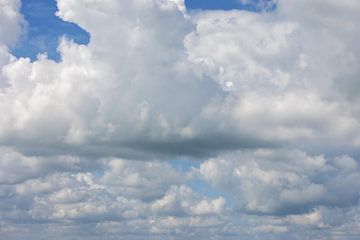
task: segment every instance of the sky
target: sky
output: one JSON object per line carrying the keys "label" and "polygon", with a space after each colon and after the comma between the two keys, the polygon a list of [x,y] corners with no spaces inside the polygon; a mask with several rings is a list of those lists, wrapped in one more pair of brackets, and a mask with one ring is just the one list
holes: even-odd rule
{"label": "sky", "polygon": [[0,0],[0,113],[0,194],[0,239],[56,239],[60,240],[83,239],[154,239],[274,240],[311,239],[351,240],[360,238],[360,70],[360,26],[360,2],[356,0],[225,0],[105,0]]}

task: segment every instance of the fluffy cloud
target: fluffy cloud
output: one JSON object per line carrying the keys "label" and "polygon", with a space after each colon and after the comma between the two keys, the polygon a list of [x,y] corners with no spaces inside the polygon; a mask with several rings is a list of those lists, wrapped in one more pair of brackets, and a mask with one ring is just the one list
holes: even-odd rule
{"label": "fluffy cloud", "polygon": [[48,158],[40,157],[31,157],[25,156],[13,150],[4,148],[6,149],[0,148],[0,184],[15,184],[29,179],[43,176],[52,171],[63,171],[80,170],[80,161],[78,158],[70,156],[66,156],[46,157]]}
{"label": "fluffy cloud", "polygon": [[163,198],[156,201],[152,204],[151,208],[156,212],[164,212],[175,216],[187,214],[194,215],[199,215],[215,213],[222,213],[224,210],[225,201],[224,198],[220,197],[209,202],[207,199],[201,199],[200,195],[195,194],[190,188],[183,186],[179,187],[172,187],[166,194]]}
{"label": "fluffy cloud", "polygon": [[[359,30],[354,28],[337,30],[335,26],[331,28],[327,22],[323,23],[327,15],[316,9],[325,16],[310,19],[303,15],[295,17],[287,7],[288,3],[280,1],[279,7],[275,13],[259,15],[260,14],[235,11],[231,12],[207,12],[196,16],[196,30],[187,36],[185,41],[189,58],[198,74],[209,77],[220,84],[223,89],[232,92],[225,102],[216,102],[203,109],[204,115],[216,122],[215,126],[224,125],[238,136],[243,135],[280,145],[289,144],[313,152],[323,153],[325,151],[341,154],[345,151],[354,151],[358,148],[359,130],[357,98],[351,91],[357,88],[359,71],[357,64],[357,45],[350,41],[359,38]],[[345,19],[333,17],[337,21],[344,24],[357,22],[357,15],[344,13]],[[198,124],[203,126],[205,120],[201,119]],[[345,7],[344,12],[351,10]],[[297,1],[299,5],[304,1]]]}
{"label": "fluffy cloud", "polygon": [[4,45],[11,45],[15,44],[15,43],[22,32],[22,24],[24,24],[24,21],[22,16],[19,12],[20,5],[20,1],[18,0],[2,0],[0,3],[0,20],[2,24],[1,23],[0,30],[0,43]]}
{"label": "fluffy cloud", "polygon": [[[1,236],[7,236],[8,233],[11,237],[33,234],[29,227],[36,227],[36,223],[41,222],[49,226],[45,235],[62,234],[68,231],[74,234],[88,223],[92,223],[97,230],[93,233],[99,236],[105,231],[121,234],[128,232],[135,236],[141,232],[156,236],[163,235],[173,231],[188,232],[187,227],[195,229],[223,225],[223,221],[220,215],[226,212],[224,197],[213,198],[207,197],[195,192],[187,186],[183,185],[185,176],[165,163],[153,162],[143,165],[139,162],[129,161],[120,159],[104,160],[104,167],[96,169],[103,172],[93,173],[82,170],[72,171],[55,167],[59,172],[50,173],[35,177],[29,174],[39,168],[32,166],[27,166],[30,173],[21,168],[25,163],[34,161],[34,158],[26,158],[19,161],[14,161],[13,166],[20,169],[11,173],[20,175],[19,171],[24,171],[23,178],[29,177],[21,182],[5,182],[0,185],[0,208]],[[156,172],[162,164],[167,173],[163,174]],[[136,231],[133,224],[139,224],[143,229]],[[124,226],[112,231],[111,226]],[[4,179],[12,180],[10,176],[4,174]],[[73,227],[69,229],[65,226],[71,223]],[[13,170],[5,165],[3,169]],[[11,155],[18,156],[14,153],[7,153]],[[46,159],[51,163],[53,159]]]}
{"label": "fluffy cloud", "polygon": [[[2,96],[2,108],[8,112],[7,117],[2,119],[1,138],[3,143],[16,142],[20,149],[41,152],[38,146],[34,146],[34,139],[42,139],[46,151],[50,150],[49,145],[57,145],[56,152],[62,147],[66,152],[74,151],[78,154],[112,156],[110,155],[138,157],[142,151],[158,154],[188,153],[195,150],[190,148],[186,140],[189,134],[185,126],[214,96],[221,95],[221,89],[213,82],[200,80],[189,68],[183,44],[183,40],[186,34],[191,31],[191,24],[178,9],[176,3],[169,3],[146,1],[130,1],[126,4],[110,1],[104,5],[95,1],[87,3],[68,1],[58,1],[59,10],[58,15],[67,20],[76,22],[91,33],[91,40],[88,46],[80,46],[64,38],[60,44],[59,49],[63,60],[57,64],[43,56],[37,61],[31,62],[27,59],[16,59],[3,68],[3,75],[11,87],[4,89]],[[118,13],[103,15],[102,24],[97,16],[101,11]],[[125,24],[113,26],[112,22],[121,22]],[[77,10],[83,14],[72,14]],[[184,146],[177,149],[179,144]]]}
{"label": "fluffy cloud", "polygon": [[[63,19],[78,24],[90,33],[91,39],[87,46],[78,45],[70,40],[62,38],[59,48],[62,59],[60,63],[56,63],[41,55],[37,61],[31,62],[27,59],[14,59],[2,69],[2,76],[10,86],[3,89],[1,96],[1,109],[8,114],[1,119],[0,140],[3,144],[15,145],[22,151],[56,154],[61,151],[86,156],[113,156],[129,158],[169,157],[178,155],[209,156],[222,150],[282,146],[286,143],[310,152],[340,154],[344,151],[357,152],[360,143],[357,98],[354,90],[358,86],[357,45],[353,40],[359,35],[358,28],[346,25],[357,21],[356,8],[352,8],[350,2],[341,7],[332,2],[328,3],[329,11],[337,6],[347,17],[326,21],[329,12],[321,12],[320,17],[297,16],[291,6],[279,1],[277,12],[260,14],[241,11],[223,12],[210,12],[186,15],[179,11],[183,5],[169,1],[134,1],[122,2],[110,1],[106,3],[60,0],[58,4],[59,10],[56,14]],[[314,31],[313,25],[318,25],[319,31]],[[338,29],[336,24],[348,26]]]}
{"label": "fluffy cloud", "polygon": [[284,215],[307,212],[312,209],[319,206],[341,207],[356,206],[359,201],[359,184],[360,176],[358,163],[353,159],[347,156],[336,157],[333,159],[326,159],[323,155],[315,156],[310,156],[297,150],[279,150],[275,151],[267,150],[260,150],[253,152],[237,152],[209,160],[203,163],[200,167],[200,174],[217,188],[230,192],[234,199],[238,208],[251,212],[267,214]]}
{"label": "fluffy cloud", "polygon": [[[360,50],[357,42],[360,36],[359,21],[360,4],[355,0],[331,1],[278,0],[274,11],[257,13],[244,11],[210,11],[188,12],[183,1],[147,0],[100,1],[94,0],[57,0],[58,16],[65,21],[73,22],[89,32],[91,38],[88,45],[80,45],[65,37],[59,40],[60,61],[56,62],[41,53],[35,61],[25,58],[15,58],[9,51],[22,34],[25,23],[19,11],[20,1],[0,0],[0,198],[0,236],[9,239],[47,239],[56,235],[60,239],[97,239],[124,236],[128,239],[210,239],[238,239],[239,235],[247,239],[354,239],[358,238],[360,175],[359,166],[360,142],[359,73]],[[185,157],[198,162],[189,169],[179,171],[169,161]],[[272,8],[274,1],[257,1],[257,7],[267,10]],[[47,227],[39,236],[38,222]]]}
{"label": "fluffy cloud", "polygon": [[[9,54],[9,47],[14,46],[19,37],[23,33],[22,27],[25,23],[22,16],[19,12],[20,4],[20,0],[2,0],[0,3],[0,23],[1,21],[0,30],[0,69],[11,60],[11,54]],[[0,73],[0,88],[6,86],[5,82]]]}
{"label": "fluffy cloud", "polygon": [[112,190],[121,194],[145,200],[152,200],[163,196],[166,191],[173,185],[186,182],[187,178],[190,178],[190,175],[187,176],[177,171],[170,166],[170,164],[162,162],[144,162],[127,160],[117,159],[108,160],[105,166],[107,170],[101,178],[101,183],[111,186]]}

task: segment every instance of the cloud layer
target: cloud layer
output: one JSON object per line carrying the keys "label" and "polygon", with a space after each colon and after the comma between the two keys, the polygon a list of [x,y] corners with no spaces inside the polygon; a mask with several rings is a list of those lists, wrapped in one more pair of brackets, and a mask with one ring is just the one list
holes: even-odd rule
{"label": "cloud layer", "polygon": [[[330,1],[278,0],[274,12],[223,11],[187,11],[183,1],[147,0],[100,1],[92,0],[57,0],[58,10],[56,15],[65,21],[73,22],[90,33],[89,45],[80,45],[65,37],[59,39],[60,62],[47,59],[46,53],[39,53],[37,61],[14,57],[10,51],[24,31],[26,23],[20,12],[20,1],[1,0],[0,7],[0,109],[2,113],[0,120],[0,236],[7,239],[29,238],[34,239],[117,239],[121,236],[127,239],[238,239],[239,235],[247,239],[355,239],[359,237],[360,150],[359,66],[360,56],[359,37],[360,5],[356,0]],[[172,164],[176,159],[193,161],[192,167],[181,169]]]}

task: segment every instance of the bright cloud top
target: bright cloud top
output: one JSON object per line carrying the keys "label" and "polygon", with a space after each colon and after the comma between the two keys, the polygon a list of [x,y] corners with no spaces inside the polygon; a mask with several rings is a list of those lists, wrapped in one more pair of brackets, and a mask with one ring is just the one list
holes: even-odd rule
{"label": "bright cloud top", "polygon": [[[57,0],[58,11],[56,15],[63,20],[77,24],[91,35],[89,45],[80,45],[65,37],[60,38],[58,49],[62,61],[56,62],[47,58],[46,53],[39,53],[37,60],[13,57],[10,50],[25,31],[26,23],[20,12],[20,1],[0,0],[0,109],[3,114],[0,119],[0,236],[10,239],[27,237],[39,239],[55,236],[65,240],[75,236],[81,239],[118,239],[119,235],[131,239],[175,239],[194,238],[237,239],[240,235],[246,239],[318,239],[322,238],[355,239],[359,238],[360,148],[360,113],[358,92],[360,88],[360,53],[359,38],[360,4],[357,0],[332,1],[278,0],[274,11],[257,13],[245,11],[188,11],[182,0],[106,0]],[[189,170],[177,169],[170,161],[184,158],[200,162]],[[209,184],[210,192],[198,190],[195,184]],[[43,223],[49,230],[37,233]],[[266,0],[266,6],[275,4]]]}

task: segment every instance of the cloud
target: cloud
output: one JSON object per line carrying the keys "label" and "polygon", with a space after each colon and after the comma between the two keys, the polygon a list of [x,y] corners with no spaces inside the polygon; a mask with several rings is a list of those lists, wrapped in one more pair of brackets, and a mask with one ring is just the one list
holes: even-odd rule
{"label": "cloud", "polygon": [[[45,234],[61,234],[57,231],[73,231],[73,235],[88,223],[98,230],[94,234],[103,234],[104,228],[111,228],[107,231],[112,232],[111,226],[128,226],[116,230],[120,234],[124,231],[136,236],[139,232],[134,228],[130,228],[134,222],[144,226],[143,232],[152,235],[163,235],[170,231],[177,231],[188,232],[187,227],[195,229],[215,226],[224,224],[219,215],[225,212],[225,201],[223,197],[214,198],[208,197],[194,191],[184,184],[188,174],[179,172],[166,163],[156,162],[145,163],[120,159],[102,160],[104,168],[97,168],[97,172],[87,172],[84,167],[75,171],[71,169],[62,169],[58,166],[47,166],[54,168],[58,172],[45,171],[35,175],[40,168],[34,164],[40,165],[35,158],[24,158],[19,161],[12,161],[12,165],[2,165],[3,174],[10,173],[2,177],[10,181],[0,184],[0,209],[2,225],[1,236],[21,236],[35,233],[29,228],[40,223],[48,225],[49,229]],[[11,152],[5,154],[8,160],[12,156],[19,157],[18,153]],[[10,182],[15,174],[22,175],[22,179]],[[54,160],[50,158],[43,161],[53,164]],[[65,226],[69,223],[73,225],[70,229]],[[58,161],[66,165],[66,159]],[[167,171],[162,174],[160,170]],[[18,167],[18,171],[12,171]]]}
{"label": "cloud", "polygon": [[177,171],[169,164],[165,162],[144,162],[118,159],[114,159],[107,162],[105,166],[106,171],[100,179],[101,183],[105,184],[114,191],[124,195],[149,201],[163,196],[166,191],[173,185],[184,183],[191,177]]}
{"label": "cloud", "polygon": [[0,43],[4,45],[11,46],[13,46],[23,31],[22,27],[24,26],[24,21],[22,16],[19,12],[19,11],[21,4],[20,0],[13,0],[15,1],[7,0],[3,0],[0,4],[0,19],[2,23],[0,27]]}
{"label": "cloud", "polygon": [[45,175],[52,171],[64,171],[79,170],[80,166],[80,161],[78,158],[71,156],[59,156],[47,158],[41,157],[31,157],[25,156],[11,149],[1,148],[0,151],[0,184],[14,184],[22,182],[29,179],[34,178],[40,177]]}
{"label": "cloud", "polygon": [[[2,23],[0,26],[0,69],[9,62],[11,58],[11,54],[9,52],[9,47],[13,47],[23,32],[23,27],[25,26],[25,22],[22,16],[19,12],[20,6],[20,1],[18,0],[10,1],[12,0],[5,0],[0,2],[0,22]],[[6,84],[0,73],[0,88],[4,87]]]}
{"label": "cloud", "polygon": [[172,215],[179,216],[186,214],[195,215],[199,215],[215,213],[222,213],[224,210],[225,201],[224,198],[220,197],[211,201],[206,200],[208,199],[203,199],[189,188],[185,186],[181,186],[179,187],[173,187],[167,192],[163,198],[158,200],[153,203],[151,207],[153,211],[158,212],[163,212]]}
{"label": "cloud", "polygon": [[358,163],[353,159],[347,156],[340,156],[333,159],[327,159],[322,155],[314,156],[310,156],[303,152],[296,150],[258,150],[253,152],[235,152],[206,161],[200,167],[200,174],[215,187],[224,191],[228,191],[233,197],[237,207],[246,212],[251,212],[259,214],[287,215],[307,212],[314,208],[319,206],[340,207],[356,206],[359,201],[359,190],[360,186],[357,183],[360,177]]}
{"label": "cloud", "polygon": [[[219,102],[206,106],[207,117],[218,123],[227,122],[223,124],[238,136],[247,135],[282,146],[286,144],[312,152],[322,153],[329,152],[340,154],[344,151],[353,152],[358,146],[358,134],[359,130],[357,109],[353,106],[358,101],[350,89],[357,88],[358,67],[355,63],[356,44],[350,43],[348,39],[356,39],[359,34],[358,29],[330,28],[328,22],[323,23],[326,16],[311,19],[301,16],[294,16],[290,10],[286,8],[287,4],[279,0],[279,7],[274,14],[261,14],[238,11],[226,12],[207,12],[196,15],[196,30],[187,36],[185,42],[189,58],[198,74],[211,78],[231,93],[224,102]],[[356,16],[346,13],[345,20],[334,18],[343,24],[356,22]],[[346,90],[343,85],[344,83],[351,87]],[[203,126],[205,122],[202,118],[199,124]],[[315,24],[319,30],[314,30]],[[304,2],[298,1],[299,6]]]}
{"label": "cloud", "polygon": [[[39,54],[37,60],[13,57],[9,50],[21,36],[25,24],[20,12],[20,1],[0,1],[0,112],[0,236],[9,239],[44,239],[55,236],[62,240],[76,237],[80,239],[117,239],[121,236],[127,239],[236,239],[240,236],[246,239],[354,239],[358,238],[360,176],[359,167],[360,126],[359,117],[359,32],[359,4],[356,0],[336,1],[277,1],[275,11],[255,13],[244,11],[207,11],[187,12],[183,1],[143,0],[104,1],[58,0],[58,18],[78,25],[91,34],[89,45],[80,45],[65,37],[60,37],[58,49],[62,59],[58,62],[48,59],[45,53]],[[192,160],[191,168],[180,171],[173,166],[171,160]]]}
{"label": "cloud", "polygon": [[[293,14],[292,8],[280,1],[276,12],[259,14],[242,11],[221,12],[214,11],[183,16],[181,3],[162,1],[132,1],[120,3],[112,1],[106,3],[60,0],[58,4],[59,10],[56,14],[64,20],[78,24],[90,33],[91,39],[88,45],[79,45],[63,37],[58,45],[62,62],[56,63],[41,55],[37,61],[31,62],[27,59],[14,59],[2,68],[2,76],[10,86],[3,89],[0,108],[9,114],[1,119],[0,140],[2,144],[11,145],[26,153],[47,154],[69,153],[86,156],[137,158],[166,158],[184,155],[191,156],[209,156],[225,150],[266,147],[277,147],[286,144],[314,153],[331,152],[336,155],[346,151],[356,153],[359,146],[359,134],[358,109],[353,105],[359,101],[353,91],[357,88],[357,44],[348,39],[356,39],[359,33],[354,26],[337,30],[326,18],[326,12],[320,17],[312,18]],[[338,24],[349,24],[356,20],[356,14],[348,14],[344,20],[335,18],[334,22]],[[355,11],[344,3],[342,11]],[[322,31],[312,31],[316,23]],[[336,3],[330,2],[329,9]]]}

